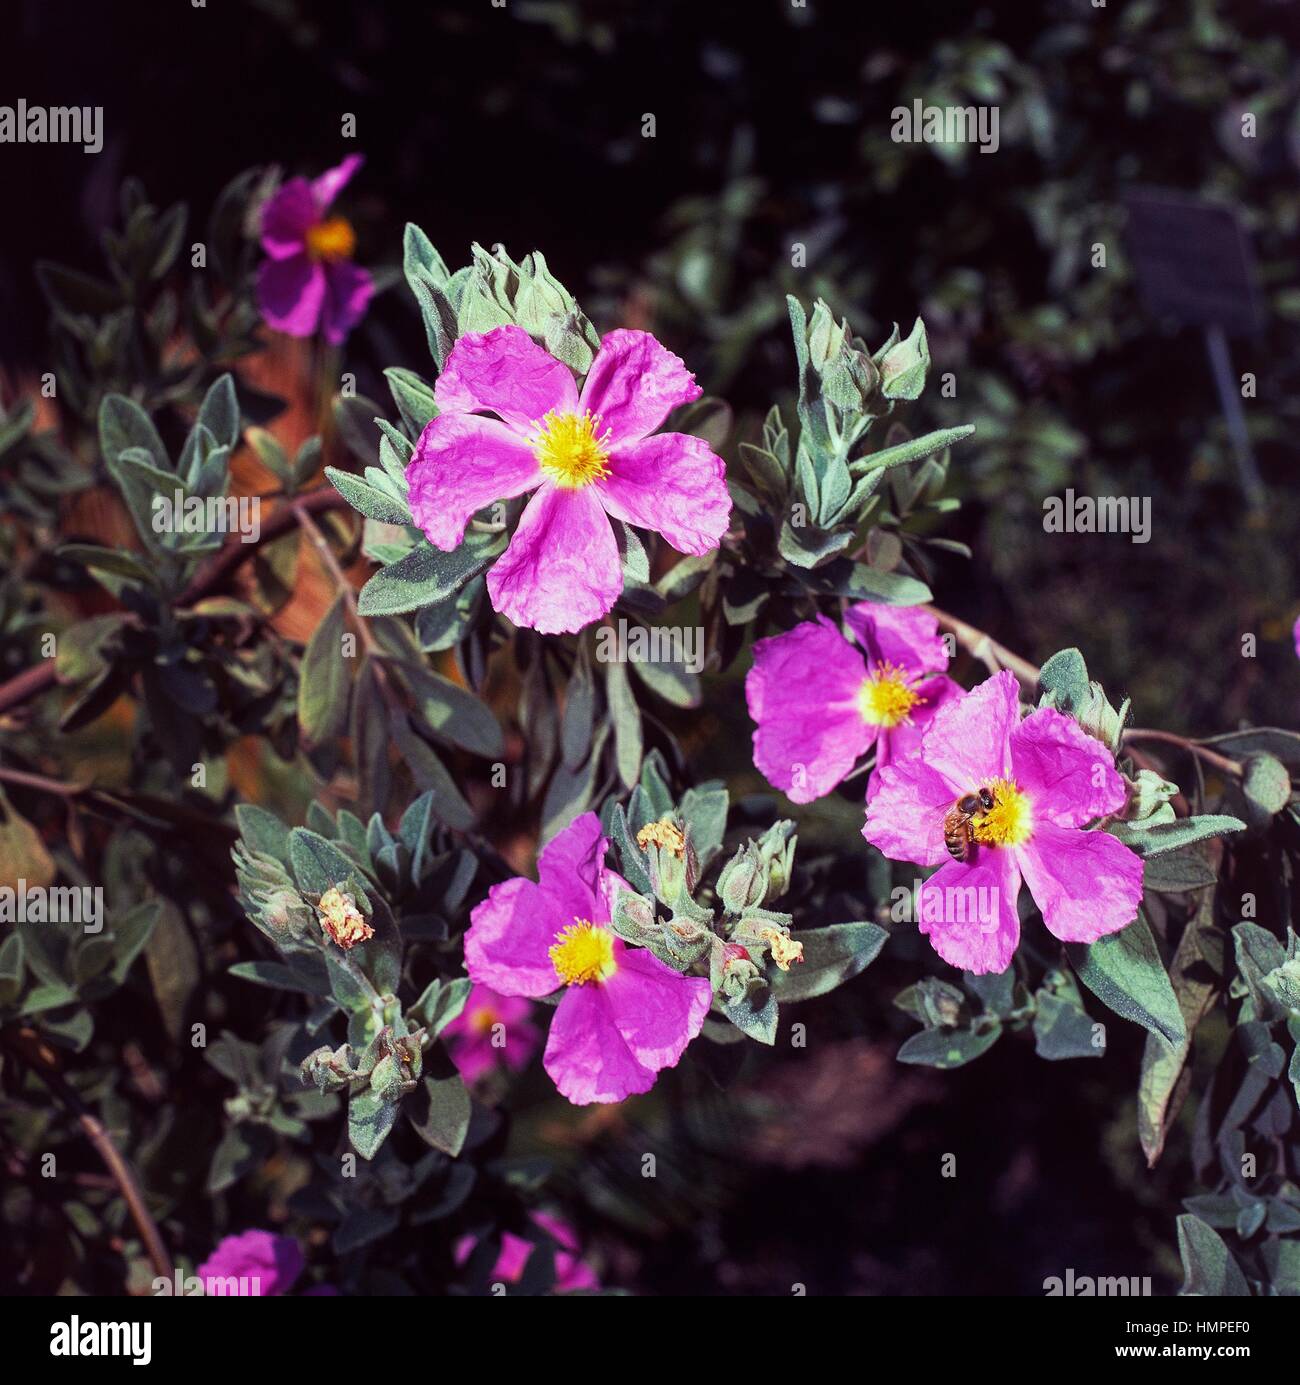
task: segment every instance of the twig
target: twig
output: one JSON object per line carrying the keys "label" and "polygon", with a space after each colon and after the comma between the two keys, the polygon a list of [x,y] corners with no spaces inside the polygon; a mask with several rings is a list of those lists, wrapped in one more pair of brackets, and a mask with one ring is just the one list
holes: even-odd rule
{"label": "twig", "polygon": [[1241,763],[1224,756],[1193,740],[1168,732],[1146,728],[1131,728],[1124,732],[1124,739],[1154,741],[1175,746],[1209,765],[1237,778],[1243,776],[1244,770]]}
{"label": "twig", "polygon": [[1003,668],[1009,669],[1026,688],[1032,689],[1037,685],[1040,673],[1039,668],[993,639],[987,633],[936,607],[931,606],[926,608],[935,616],[940,626],[954,634],[959,645],[981,661],[995,673]]}
{"label": "twig", "polygon": [[6,1036],[5,1047],[28,1066],[34,1073],[75,1116],[107,1169],[125,1202],[158,1276],[170,1279],[173,1273],[172,1262],[157,1226],[145,1203],[142,1191],[129,1164],[115,1146],[106,1128],[59,1072],[52,1051],[35,1030],[24,1027],[11,1037]]}

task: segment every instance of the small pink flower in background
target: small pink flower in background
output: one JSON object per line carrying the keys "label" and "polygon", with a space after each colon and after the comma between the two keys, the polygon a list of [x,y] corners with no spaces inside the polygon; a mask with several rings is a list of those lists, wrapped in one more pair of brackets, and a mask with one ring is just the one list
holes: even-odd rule
{"label": "small pink flower in background", "polygon": [[541,997],[567,986],[551,1022],[542,1063],[561,1093],[575,1104],[608,1103],[651,1089],[661,1068],[674,1067],[690,1041],[699,1033],[713,994],[708,979],[681,975],[645,949],[628,948],[608,927],[613,900],[624,881],[602,865],[609,845],[594,813],[584,813],[548,843],[538,859],[538,883],[520,876],[492,887],[487,898],[474,908],[463,948],[469,977],[505,996]]}
{"label": "small pink flower in background", "polygon": [[756,642],[754,663],[745,681],[749,713],[757,725],[753,739],[755,764],[767,779],[796,803],[808,803],[833,791],[874,743],[877,758],[867,791],[874,794],[883,767],[916,751],[924,731],[940,707],[961,696],[961,688],[943,674],[949,659],[934,616],[921,609],[859,603],[849,608],[845,619],[861,647],[860,651],[825,617],[800,624],[783,634]]}
{"label": "small pink flower in background", "polygon": [[350,223],[341,216],[326,216],[330,205],[363,162],[362,156],[354,155],[313,181],[298,176],[287,181],[266,203],[261,213],[261,241],[268,258],[261,266],[258,279],[259,306],[268,325],[295,337],[309,337],[322,329],[327,341],[338,346],[362,317],[375,288],[370,274],[352,263],[356,238]]}
{"label": "small pink flower in background", "polygon": [[[917,902],[919,927],[946,962],[977,974],[1003,972],[1019,942],[1018,896],[1023,878],[1051,933],[1065,941],[1091,942],[1131,924],[1142,896],[1143,861],[1107,831],[1081,831],[1085,824],[1123,808],[1128,793],[1108,751],[1070,719],[1050,708],[1040,708],[1021,720],[1016,678],[1005,670],[939,711],[926,733],[918,754],[887,767],[869,804],[863,835],[890,858],[941,867],[922,885]],[[983,787],[991,789],[996,804],[974,827],[975,845],[968,861],[953,861],[944,841],[944,817],[958,799]],[[991,899],[993,908],[974,910],[967,906],[975,899]]]}
{"label": "small pink flower in background", "polygon": [[1298,658],[1300,658],[1300,617],[1298,617],[1293,627],[1293,636],[1295,651]]}
{"label": "small pink flower in background", "polygon": [[682,553],[699,555],[718,547],[731,511],[723,461],[700,439],[677,433],[653,434],[673,407],[696,399],[701,391],[681,361],[644,331],[618,330],[606,335],[580,393],[571,370],[540,347],[519,326],[503,325],[484,334],[468,333],[457,341],[434,388],[439,414],[424,428],[407,471],[412,514],[432,544],[445,552],[456,549],[473,514],[491,504],[533,492],[507,550],[490,569],[486,582],[494,608],[516,624],[546,633],[576,632],[608,613],[624,587],[612,518],[659,533]]}
{"label": "small pink flower in background", "polygon": [[473,985],[464,1009],[443,1031],[443,1037],[449,1040],[450,1055],[466,1083],[471,1083],[501,1063],[514,1072],[527,1066],[540,1043],[540,1032],[530,1021],[532,1005],[526,998],[501,995],[484,985]]}
{"label": "small pink flower in background", "polygon": [[286,1294],[302,1272],[305,1262],[297,1241],[290,1237],[277,1236],[266,1230],[251,1229],[240,1234],[224,1237],[213,1250],[208,1259],[197,1267],[197,1276],[204,1284],[205,1293],[220,1292],[220,1286],[209,1287],[209,1279],[230,1279],[247,1281],[244,1286],[250,1295],[269,1296]]}
{"label": "small pink flower in background", "polygon": [[[599,1288],[599,1284],[594,1272],[581,1260],[578,1242],[571,1228],[550,1215],[538,1212],[530,1214],[530,1220],[549,1234],[558,1246],[555,1256],[555,1291],[560,1292]],[[521,1278],[534,1247],[533,1243],[510,1232],[504,1232],[501,1251],[490,1277],[495,1281],[517,1283]],[[468,1260],[476,1243],[473,1236],[460,1238],[455,1248],[455,1263],[461,1267]]]}

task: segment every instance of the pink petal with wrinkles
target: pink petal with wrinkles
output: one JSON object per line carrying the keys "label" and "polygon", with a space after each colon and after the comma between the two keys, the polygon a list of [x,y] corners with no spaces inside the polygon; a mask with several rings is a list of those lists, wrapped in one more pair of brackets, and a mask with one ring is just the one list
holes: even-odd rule
{"label": "pink petal with wrinkles", "polygon": [[716,548],[728,525],[732,505],[725,481],[725,465],[703,440],[682,434],[665,433],[621,446],[609,456],[609,474],[593,484],[607,512],[620,520],[659,533],[680,552],[699,556]]}
{"label": "pink petal with wrinkles", "polygon": [[866,653],[869,667],[885,662],[902,667],[911,674],[946,671],[949,662],[947,649],[938,631],[938,622],[933,614],[919,607],[894,607],[877,603],[861,602],[850,606],[845,614],[845,622]]}
{"label": "pink petal with wrinkles", "polygon": [[1042,708],[1033,712],[1012,730],[1010,741],[1013,777],[1032,799],[1036,822],[1047,820],[1062,827],[1079,827],[1102,816],[1122,810],[1128,792],[1109,751],[1070,718],[1051,708]]}
{"label": "pink petal with wrinkles", "polygon": [[880,771],[874,792],[867,804],[867,816],[862,835],[886,856],[895,860],[916,862],[923,865],[937,865],[951,859],[944,843],[943,817],[954,802],[954,793],[948,782],[917,755],[905,760],[898,760]]}
{"label": "pink petal with wrinkles", "polygon": [[464,938],[465,967],[472,980],[504,995],[534,997],[550,994],[561,984],[548,954],[558,932],[575,920],[568,902],[524,877],[516,877],[491,887],[487,897],[471,911],[471,925]]}
{"label": "pink petal with wrinkles", "polygon": [[674,407],[698,398],[702,391],[681,359],[661,345],[649,332],[621,328],[606,334],[583,387],[578,411],[589,410],[600,419],[602,430],[608,428],[612,444],[638,440],[655,431]]}
{"label": "pink petal with wrinkles", "polygon": [[645,949],[624,949],[617,972],[604,985],[614,1022],[633,1056],[645,1067],[656,1071],[675,1066],[691,1040],[698,1035],[711,1004],[712,989],[707,978],[684,976]]}
{"label": "pink petal with wrinkles", "polygon": [[357,154],[346,156],[337,166],[318,176],[311,184],[311,191],[314,205],[318,214],[323,214],[336,198],[341,190],[364,163],[364,156]]}
{"label": "pink petal with wrinkles", "polygon": [[1065,941],[1091,942],[1128,926],[1136,918],[1143,891],[1143,864],[1141,858],[1112,835],[1103,831],[1086,832],[1048,822],[1037,822],[1031,839],[1015,850],[1020,869],[1050,933]]}
{"label": "pink petal with wrinkles", "polygon": [[449,552],[459,546],[471,518],[478,511],[495,502],[512,498],[540,485],[544,479],[532,451],[515,432],[499,421],[470,414],[444,413],[433,418],[423,429],[406,472],[412,516],[434,546]]}
{"label": "pink petal with wrinkles", "polygon": [[602,864],[610,843],[601,831],[599,819],[594,812],[586,812],[578,816],[543,848],[538,861],[539,883],[553,895],[564,901],[573,918],[583,918],[590,922],[603,923],[608,921],[602,890]]}
{"label": "pink petal with wrinkles", "polygon": [[326,339],[331,345],[340,345],[362,317],[374,292],[374,281],[369,272],[349,262],[336,262],[325,265],[326,294],[323,311],[323,328]]}
{"label": "pink petal with wrinkles", "polygon": [[493,607],[516,625],[546,633],[574,633],[607,614],[624,588],[618,549],[612,526],[591,488],[563,489],[547,483],[538,490],[527,505],[508,548],[488,573],[487,584]]}
{"label": "pink petal with wrinkles", "polygon": [[[562,1095],[575,1105],[617,1102],[630,1095],[648,1091],[656,1080],[656,1071],[639,1062],[616,1026],[606,986],[598,984],[569,985],[553,1017],[542,1064]],[[616,956],[623,952],[622,942],[614,941]]]}
{"label": "pink petal with wrinkles", "polygon": [[1008,777],[1010,770],[1009,737],[1019,720],[1019,693],[1016,677],[1004,669],[959,699],[942,707],[935,716],[926,735],[922,752],[928,766],[945,779],[954,797],[974,790],[993,778]]}
{"label": "pink petal with wrinkles", "polygon": [[304,251],[306,233],[319,219],[311,188],[306,179],[295,177],[287,181],[264,204],[261,214],[261,244],[266,253],[274,260],[286,259]]}
{"label": "pink petal with wrinkles", "polygon": [[754,764],[770,782],[797,803],[808,803],[830,792],[849,773],[874,740],[876,730],[863,720],[856,699],[866,675],[861,655],[824,616],[813,622],[803,622],[783,634],[754,643],[754,663],[745,681],[747,705],[756,727],[753,737]]}
{"label": "pink petal with wrinkles", "polygon": [[937,953],[951,965],[976,974],[1001,973],[1009,965],[1020,936],[1017,902],[1021,882],[1014,853],[1004,850],[978,848],[976,859],[965,864],[950,860],[923,883],[917,895],[918,931],[928,936]]}
{"label": "pink petal with wrinkles", "polygon": [[435,399],[441,413],[494,412],[516,431],[530,436],[535,423],[552,410],[569,413],[577,411],[577,389],[571,370],[538,346],[522,328],[508,323],[484,333],[468,333],[461,337],[450,352],[435,386]]}

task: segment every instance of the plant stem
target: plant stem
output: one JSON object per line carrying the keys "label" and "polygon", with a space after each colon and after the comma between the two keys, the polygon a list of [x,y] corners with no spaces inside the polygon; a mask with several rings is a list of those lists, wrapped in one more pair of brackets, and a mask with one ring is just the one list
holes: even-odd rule
{"label": "plant stem", "polygon": [[1022,685],[1031,689],[1037,685],[1040,672],[1038,667],[994,640],[985,632],[934,606],[925,608],[935,616],[941,628],[948,630],[955,636],[959,645],[984,663],[994,673],[1004,668],[1013,672]]}
{"label": "plant stem", "polygon": [[114,1144],[106,1128],[59,1072],[52,1051],[35,1030],[25,1027],[6,1039],[5,1047],[28,1066],[34,1073],[75,1116],[103,1162],[125,1202],[157,1275],[170,1280],[173,1274],[172,1262],[157,1226],[146,1205],[142,1191],[130,1166]]}
{"label": "plant stem", "polygon": [[1240,778],[1244,772],[1242,764],[1222,755],[1195,741],[1173,733],[1147,728],[1132,728],[1124,732],[1124,741],[1141,740],[1154,741],[1175,746],[1202,761],[1236,778]]}

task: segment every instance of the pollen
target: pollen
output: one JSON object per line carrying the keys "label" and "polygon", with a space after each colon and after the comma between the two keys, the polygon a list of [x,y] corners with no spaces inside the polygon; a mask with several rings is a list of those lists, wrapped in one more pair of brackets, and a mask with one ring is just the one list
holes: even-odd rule
{"label": "pollen", "polygon": [[889,663],[880,663],[862,684],[858,696],[859,712],[867,724],[890,729],[909,719],[912,708],[925,701],[910,686],[908,674],[902,667]]}
{"label": "pollen", "polygon": [[581,415],[551,411],[538,423],[539,431],[533,442],[534,453],[542,470],[558,487],[577,489],[608,475],[608,454],[605,448],[608,432],[597,435],[599,421],[589,411]]}
{"label": "pollen", "polygon": [[1012,781],[1004,779],[994,779],[987,784],[995,799],[993,808],[976,816],[972,823],[972,834],[978,842],[992,846],[1019,846],[1032,836],[1033,822],[1032,805],[1028,796]]}
{"label": "pollen", "polygon": [[644,825],[636,834],[636,844],[644,850],[652,844],[669,851],[680,859],[684,856],[685,839],[683,833],[670,819],[665,818],[658,821]]}
{"label": "pollen", "polygon": [[354,256],[356,241],[355,233],[348,219],[336,216],[329,218],[310,227],[304,235],[309,256],[316,261],[331,262],[349,260]]}
{"label": "pollen", "polygon": [[595,925],[587,920],[578,919],[560,931],[549,951],[549,955],[559,980],[566,984],[583,984],[606,981],[616,969],[613,947],[613,934],[606,928]]}

